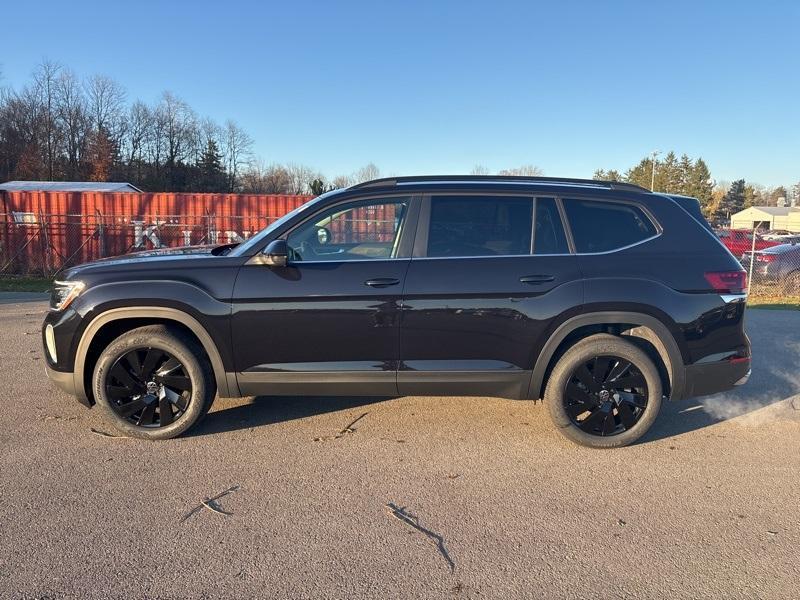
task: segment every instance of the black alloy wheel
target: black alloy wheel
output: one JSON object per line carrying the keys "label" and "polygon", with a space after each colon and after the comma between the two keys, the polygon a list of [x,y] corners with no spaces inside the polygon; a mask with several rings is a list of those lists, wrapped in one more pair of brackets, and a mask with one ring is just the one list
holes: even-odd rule
{"label": "black alloy wheel", "polygon": [[634,427],[643,415],[648,404],[648,384],[642,372],[629,360],[618,356],[608,355],[599,355],[579,364],[572,372],[567,381],[563,397],[564,408],[572,423],[586,434],[605,437],[618,435]]}
{"label": "black alloy wheel", "polygon": [[132,349],[119,357],[108,371],[105,383],[105,391],[110,404],[116,414],[136,426],[150,428],[164,427],[172,424],[186,412],[192,396],[192,382],[186,367],[174,356],[168,352],[154,347],[143,347]]}

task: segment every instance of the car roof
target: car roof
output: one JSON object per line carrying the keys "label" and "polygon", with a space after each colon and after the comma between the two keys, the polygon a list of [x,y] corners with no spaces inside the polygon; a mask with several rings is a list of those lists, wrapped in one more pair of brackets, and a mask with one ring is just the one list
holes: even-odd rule
{"label": "car roof", "polygon": [[390,177],[372,180],[351,186],[346,190],[381,189],[414,189],[435,187],[440,188],[454,187],[480,189],[495,189],[500,186],[519,189],[520,186],[560,190],[567,188],[573,188],[577,190],[595,190],[602,189],[652,194],[652,192],[638,185],[624,182],[600,180],[531,176],[487,175],[422,175],[424,176]]}

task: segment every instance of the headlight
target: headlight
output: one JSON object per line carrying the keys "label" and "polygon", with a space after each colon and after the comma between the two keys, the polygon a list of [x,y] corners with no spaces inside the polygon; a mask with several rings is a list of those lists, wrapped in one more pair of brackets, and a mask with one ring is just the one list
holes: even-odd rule
{"label": "headlight", "polygon": [[66,309],[72,302],[85,288],[85,284],[80,281],[55,281],[51,295],[50,306],[50,310],[55,311],[60,311]]}

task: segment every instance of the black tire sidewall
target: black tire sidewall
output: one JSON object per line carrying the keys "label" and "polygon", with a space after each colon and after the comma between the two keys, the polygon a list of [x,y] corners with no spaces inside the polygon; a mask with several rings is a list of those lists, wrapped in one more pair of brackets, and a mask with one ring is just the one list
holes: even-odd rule
{"label": "black tire sidewall", "polygon": [[[660,410],[662,399],[662,384],[657,367],[645,352],[633,344],[619,337],[603,334],[599,334],[582,340],[565,352],[554,367],[547,384],[544,400],[554,424],[563,435],[576,443],[593,448],[613,448],[625,446],[634,442],[647,432],[657,417]],[[563,395],[568,380],[576,367],[597,355],[614,355],[631,361],[644,376],[648,389],[648,402],[643,414],[639,420],[632,428],[613,436],[596,436],[583,431],[573,424],[564,406]]]}
{"label": "black tire sidewall", "polygon": [[[210,405],[209,398],[212,387],[207,366],[203,365],[195,350],[179,337],[166,331],[160,331],[147,328],[133,330],[119,337],[103,351],[96,364],[93,376],[93,390],[97,405],[102,408],[105,416],[116,428],[127,436],[148,439],[167,439],[175,437],[183,433],[199,421],[206,413]],[[181,362],[192,383],[192,394],[186,411],[173,423],[165,427],[151,428],[139,427],[117,414],[105,392],[105,380],[107,372],[121,356],[134,348],[155,348],[168,352]]]}

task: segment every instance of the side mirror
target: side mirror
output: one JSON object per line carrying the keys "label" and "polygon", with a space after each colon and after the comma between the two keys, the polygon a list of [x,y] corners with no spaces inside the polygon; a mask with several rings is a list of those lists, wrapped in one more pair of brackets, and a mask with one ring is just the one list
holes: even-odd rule
{"label": "side mirror", "polygon": [[286,267],[288,260],[288,248],[286,240],[280,239],[272,241],[264,250],[260,256],[259,264],[275,267]]}
{"label": "side mirror", "polygon": [[317,230],[317,240],[320,245],[325,245],[329,243],[331,239],[331,234],[330,230],[324,227],[319,227]]}

